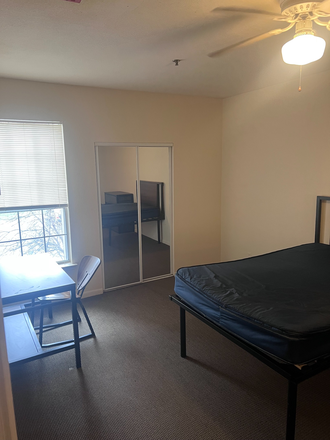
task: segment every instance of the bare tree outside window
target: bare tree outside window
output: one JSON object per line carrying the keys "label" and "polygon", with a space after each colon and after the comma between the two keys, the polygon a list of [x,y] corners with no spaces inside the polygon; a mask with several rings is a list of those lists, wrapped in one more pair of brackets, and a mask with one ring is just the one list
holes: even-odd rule
{"label": "bare tree outside window", "polygon": [[47,209],[40,209],[4,212],[0,213],[0,256],[19,255],[30,255],[48,252],[58,261],[64,261],[68,259],[66,223],[65,217],[66,213],[64,208],[51,208]]}

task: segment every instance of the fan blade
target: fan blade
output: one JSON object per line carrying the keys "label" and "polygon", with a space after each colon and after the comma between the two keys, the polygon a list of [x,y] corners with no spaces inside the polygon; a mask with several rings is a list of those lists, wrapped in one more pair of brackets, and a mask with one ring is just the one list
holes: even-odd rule
{"label": "fan blade", "polygon": [[263,40],[272,36],[277,35],[289,29],[285,28],[285,30],[283,29],[279,29],[273,30],[268,32],[239,42],[227,47],[208,54],[209,57],[214,58],[220,56],[226,52],[239,47],[243,47],[256,42]]}
{"label": "fan blade", "polygon": [[212,12],[217,12],[215,13],[222,12],[227,12],[246,13],[257,14],[268,15],[279,18],[280,17],[282,17],[282,15],[278,14],[268,11],[253,9],[245,8],[225,7],[218,7],[212,10]]}

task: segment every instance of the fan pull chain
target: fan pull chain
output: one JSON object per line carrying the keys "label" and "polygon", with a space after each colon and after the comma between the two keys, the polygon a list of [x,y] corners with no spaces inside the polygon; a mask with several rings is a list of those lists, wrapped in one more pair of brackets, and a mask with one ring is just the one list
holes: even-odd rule
{"label": "fan pull chain", "polygon": [[301,64],[300,69],[299,84],[298,91],[301,92],[302,88],[302,66]]}

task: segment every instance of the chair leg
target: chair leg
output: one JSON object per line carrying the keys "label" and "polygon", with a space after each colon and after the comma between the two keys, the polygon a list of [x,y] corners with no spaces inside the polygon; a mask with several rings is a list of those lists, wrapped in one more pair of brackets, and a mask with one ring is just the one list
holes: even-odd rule
{"label": "chair leg", "polygon": [[83,305],[81,300],[79,298],[77,302],[77,304],[78,302],[82,310],[86,320],[91,332],[92,336],[95,337],[95,333],[90,320],[84,306]]}
{"label": "chair leg", "polygon": [[[53,319],[53,314],[52,305],[49,305],[48,310],[48,315],[49,319]],[[77,310],[77,316],[78,322],[81,322],[81,319],[79,314]]]}
{"label": "chair leg", "polygon": [[[71,320],[56,324],[50,324],[44,325],[44,307],[40,307],[40,322],[38,327],[35,327],[36,330],[39,330],[39,342],[42,347],[50,347],[67,343],[70,343],[74,340],[67,340],[54,343],[43,344],[43,333],[54,329],[60,327],[67,325],[72,324],[72,320]],[[81,302],[80,298],[77,298],[77,304],[79,303],[80,306],[85,318],[90,330],[90,333],[86,335],[80,337],[80,339],[87,339],[95,336],[95,332],[92,325],[85,308]],[[77,317],[77,321],[81,323],[81,317],[76,309]],[[48,310],[49,312],[49,305]]]}
{"label": "chair leg", "polygon": [[39,331],[39,342],[42,347],[43,339],[43,314],[44,310],[42,306],[40,310],[40,314]]}

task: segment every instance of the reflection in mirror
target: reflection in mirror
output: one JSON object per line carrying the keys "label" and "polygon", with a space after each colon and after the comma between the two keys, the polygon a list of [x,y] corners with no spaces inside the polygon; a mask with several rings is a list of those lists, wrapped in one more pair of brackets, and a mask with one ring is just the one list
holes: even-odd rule
{"label": "reflection in mirror", "polygon": [[105,279],[105,289],[128,284],[140,281],[139,268],[139,249],[137,229],[136,170],[136,147],[117,147],[103,146],[98,149],[99,172],[101,201],[103,252],[103,259]]}
{"label": "reflection in mirror", "polygon": [[141,207],[142,258],[143,279],[153,278],[171,273],[170,254],[170,244],[171,240],[170,231],[170,211],[171,207],[170,174],[170,151],[168,147],[138,147],[138,156],[140,187]]}
{"label": "reflection in mirror", "polygon": [[120,145],[106,145],[98,146],[99,191],[101,203],[103,259],[105,282],[105,290],[171,274],[171,180],[170,165],[171,149],[166,146],[148,147]]}

